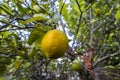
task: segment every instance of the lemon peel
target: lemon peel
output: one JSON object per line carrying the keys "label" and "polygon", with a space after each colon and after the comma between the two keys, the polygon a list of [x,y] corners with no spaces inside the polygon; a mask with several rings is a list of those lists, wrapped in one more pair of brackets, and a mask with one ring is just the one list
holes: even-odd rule
{"label": "lemon peel", "polygon": [[41,49],[44,54],[45,54],[46,58],[53,59],[55,59],[61,57],[65,54],[65,52],[68,47],[68,40],[67,36],[61,31],[56,29],[54,30],[48,31],[43,38],[41,42]]}

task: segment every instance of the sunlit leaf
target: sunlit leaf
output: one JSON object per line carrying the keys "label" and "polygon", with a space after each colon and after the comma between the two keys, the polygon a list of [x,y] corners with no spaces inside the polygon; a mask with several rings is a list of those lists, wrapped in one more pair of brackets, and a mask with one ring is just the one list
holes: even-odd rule
{"label": "sunlit leaf", "polygon": [[16,3],[17,6],[19,11],[22,13],[23,12],[25,12],[24,9],[20,3]]}
{"label": "sunlit leaf", "polygon": [[[3,12],[4,10],[6,14],[8,12],[8,13],[12,15],[12,11],[8,5],[8,4],[3,2],[2,5],[3,10],[4,8]],[[6,11],[7,11],[7,12],[6,12]]]}
{"label": "sunlit leaf", "polygon": [[36,14],[31,18],[25,21],[21,21],[24,23],[22,24],[26,24],[34,21],[43,21],[47,19],[46,17],[47,16],[41,13],[40,14]]}
{"label": "sunlit leaf", "polygon": [[118,20],[120,20],[120,10],[117,10],[116,15],[115,13],[115,18]]}
{"label": "sunlit leaf", "polygon": [[1,33],[1,34],[4,38],[8,37],[11,33],[8,31],[4,32]]}
{"label": "sunlit leaf", "polygon": [[68,18],[68,13],[67,4],[64,4],[61,0],[59,7],[60,7],[59,10],[60,12],[64,17],[67,22]]}
{"label": "sunlit leaf", "polygon": [[76,6],[75,4],[74,8],[79,14],[80,12],[80,11],[77,4]]}
{"label": "sunlit leaf", "polygon": [[38,40],[38,43],[40,41],[41,43],[41,40],[45,33],[49,30],[50,30],[50,27],[42,25],[36,25],[32,31],[29,37],[28,43],[31,45],[32,43]]}

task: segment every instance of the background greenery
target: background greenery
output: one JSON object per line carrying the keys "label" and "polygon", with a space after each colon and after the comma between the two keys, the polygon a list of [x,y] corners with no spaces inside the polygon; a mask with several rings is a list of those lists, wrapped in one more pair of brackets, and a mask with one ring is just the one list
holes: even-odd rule
{"label": "background greenery", "polygon": [[[120,80],[120,0],[96,0],[98,1],[92,0],[4,0],[0,2],[0,80],[79,80],[81,77],[81,80]],[[69,39],[70,47],[67,51],[66,55],[62,58],[49,61],[44,56],[38,47],[43,36],[48,30],[52,29],[56,29],[60,29],[66,33]],[[80,72],[72,71],[71,66],[72,61],[77,57],[74,56],[79,55],[79,56],[84,54],[84,52],[91,50],[89,49],[94,49],[94,53],[92,59],[92,71],[94,71],[94,75],[90,75],[90,71],[83,67],[83,68]],[[37,10],[32,7],[36,5],[41,9]]]}

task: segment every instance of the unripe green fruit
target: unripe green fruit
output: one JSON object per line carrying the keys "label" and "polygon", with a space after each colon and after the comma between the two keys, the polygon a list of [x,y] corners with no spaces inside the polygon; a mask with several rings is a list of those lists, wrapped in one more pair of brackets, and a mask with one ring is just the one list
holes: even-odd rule
{"label": "unripe green fruit", "polygon": [[81,65],[79,60],[77,59],[75,59],[72,63],[72,69],[75,71],[80,71],[81,69]]}

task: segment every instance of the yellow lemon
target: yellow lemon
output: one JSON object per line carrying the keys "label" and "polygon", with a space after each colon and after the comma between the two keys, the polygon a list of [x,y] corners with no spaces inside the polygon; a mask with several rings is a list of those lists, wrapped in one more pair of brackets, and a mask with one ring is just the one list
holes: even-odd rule
{"label": "yellow lemon", "polygon": [[64,55],[66,50],[68,46],[68,39],[64,33],[62,31],[58,30],[50,30],[52,31],[48,31],[43,38],[41,42],[41,49],[44,54],[45,54],[46,58],[53,59],[55,59],[63,56]]}

